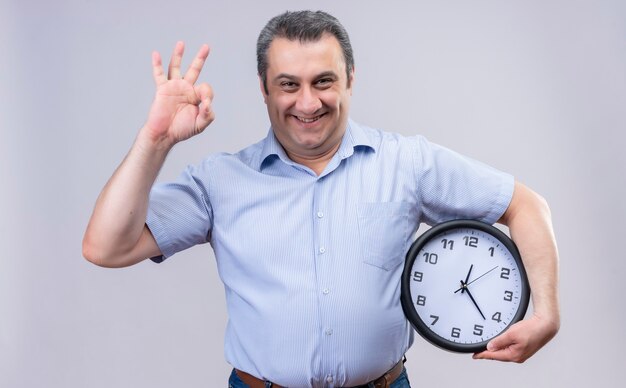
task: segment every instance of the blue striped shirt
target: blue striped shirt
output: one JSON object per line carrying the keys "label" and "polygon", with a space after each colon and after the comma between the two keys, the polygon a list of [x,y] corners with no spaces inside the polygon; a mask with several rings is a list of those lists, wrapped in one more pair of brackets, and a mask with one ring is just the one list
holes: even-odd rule
{"label": "blue striped shirt", "polygon": [[400,304],[400,280],[403,260],[421,221],[430,224],[457,218],[471,218],[493,223],[504,213],[513,194],[513,177],[432,143],[420,136],[406,137],[365,127],[350,121],[339,149],[320,176],[311,170],[290,160],[270,130],[265,139],[235,154],[218,154],[207,157],[200,165],[188,167],[175,182],[155,185],[151,193],[147,223],[163,254],[161,260],[194,245],[209,242],[213,247],[220,276],[224,284],[229,318],[225,338],[225,357],[236,368],[284,386],[299,387],[326,387],[358,385],[379,377],[400,360],[414,339]]}

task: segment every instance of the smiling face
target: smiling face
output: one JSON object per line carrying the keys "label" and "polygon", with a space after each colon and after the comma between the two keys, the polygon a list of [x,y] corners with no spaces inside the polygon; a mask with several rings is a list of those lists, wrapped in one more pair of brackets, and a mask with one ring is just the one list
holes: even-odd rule
{"label": "smiling face", "polygon": [[310,167],[319,174],[338,149],[347,125],[349,107],[352,90],[352,82],[348,82],[345,62],[341,48],[336,38],[330,35],[324,35],[318,41],[308,42],[293,41],[283,38],[275,38],[268,49],[267,95],[261,80],[261,87],[274,133],[290,158],[294,161]]}

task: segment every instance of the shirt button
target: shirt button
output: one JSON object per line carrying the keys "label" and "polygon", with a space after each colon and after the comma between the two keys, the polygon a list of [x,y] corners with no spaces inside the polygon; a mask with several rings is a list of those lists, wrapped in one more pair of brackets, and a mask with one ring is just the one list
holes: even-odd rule
{"label": "shirt button", "polygon": [[328,336],[332,335],[333,333],[332,329],[326,329],[325,334]]}
{"label": "shirt button", "polygon": [[328,295],[330,292],[331,291],[327,288],[326,287],[323,291],[323,294]]}
{"label": "shirt button", "polygon": [[327,383],[329,383],[329,384],[333,382],[333,378],[332,376],[328,376],[326,379]]}
{"label": "shirt button", "polygon": [[322,247],[319,248],[319,253],[320,253],[322,254],[326,252],[326,248],[322,246]]}
{"label": "shirt button", "polygon": [[323,218],[324,215],[323,212],[319,211],[317,213],[317,217],[319,218]]}

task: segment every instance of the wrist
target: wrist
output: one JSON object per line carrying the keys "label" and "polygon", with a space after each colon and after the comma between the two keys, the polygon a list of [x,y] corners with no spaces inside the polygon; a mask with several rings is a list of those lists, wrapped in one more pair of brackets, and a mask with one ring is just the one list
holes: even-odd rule
{"label": "wrist", "polygon": [[560,328],[560,316],[558,312],[543,313],[535,311],[533,315],[535,318],[539,319],[543,326],[545,331],[548,333],[550,338],[554,337],[558,332]]}
{"label": "wrist", "polygon": [[150,153],[163,153],[167,154],[174,146],[177,143],[167,136],[157,136],[152,133],[154,133],[148,125],[144,125],[140,130],[137,136],[135,143],[143,150]]}

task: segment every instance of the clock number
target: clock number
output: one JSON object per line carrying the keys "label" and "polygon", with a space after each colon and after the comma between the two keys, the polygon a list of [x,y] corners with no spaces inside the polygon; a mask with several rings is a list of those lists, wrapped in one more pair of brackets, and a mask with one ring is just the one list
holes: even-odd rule
{"label": "clock number", "polygon": [[461,329],[459,328],[455,328],[453,327],[451,331],[451,336],[455,338],[459,338],[460,337]]}
{"label": "clock number", "polygon": [[416,304],[420,306],[425,306],[426,298],[425,296],[421,295],[420,294],[417,298]]}
{"label": "clock number", "polygon": [[430,318],[434,320],[432,321],[431,325],[435,325],[435,323],[439,320],[439,316],[434,315],[430,315]]}
{"label": "clock number", "polygon": [[501,322],[501,313],[499,312],[497,312],[493,314],[492,319],[493,320],[499,323]]}
{"label": "clock number", "polygon": [[438,255],[434,253],[427,253],[427,252],[422,255],[425,257],[425,262],[432,264],[436,264],[438,259]]}
{"label": "clock number", "polygon": [[418,271],[415,271],[413,276],[413,280],[418,282],[422,282],[423,278],[423,273]]}
{"label": "clock number", "polygon": [[513,292],[509,291],[505,291],[504,293],[505,295],[503,299],[506,301],[510,301],[509,302],[513,300]]}
{"label": "clock number", "polygon": [[493,257],[494,255],[494,251],[495,251],[494,247],[490,247],[488,250],[490,251],[490,256]]}
{"label": "clock number", "polygon": [[509,277],[511,270],[509,268],[503,267],[501,269],[501,273],[500,277],[504,279],[509,279]]}
{"label": "clock number", "polygon": [[484,326],[476,324],[475,323],[473,334],[476,336],[482,336],[483,334],[483,332]]}
{"label": "clock number", "polygon": [[476,248],[478,245],[478,239],[477,237],[465,236],[463,238],[465,241],[465,245],[468,246]]}
{"label": "clock number", "polygon": [[442,239],[441,242],[443,243],[443,247],[444,249],[448,249],[453,250],[454,242],[454,240]]}

